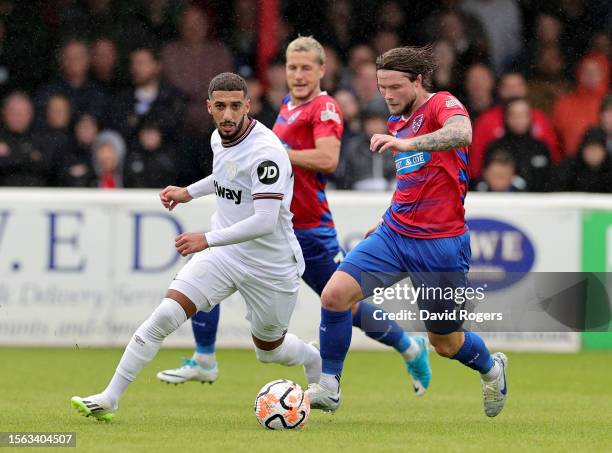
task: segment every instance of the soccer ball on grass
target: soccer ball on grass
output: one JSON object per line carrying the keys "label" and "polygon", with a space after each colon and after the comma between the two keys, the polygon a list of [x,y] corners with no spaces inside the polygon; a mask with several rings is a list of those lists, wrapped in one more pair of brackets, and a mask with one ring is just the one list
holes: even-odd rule
{"label": "soccer ball on grass", "polygon": [[310,403],[308,397],[299,385],[292,381],[283,379],[279,379],[265,384],[258,393],[255,401],[254,410],[255,415],[258,421],[264,428],[276,430],[277,429],[292,429],[304,427],[309,417],[310,411]]}

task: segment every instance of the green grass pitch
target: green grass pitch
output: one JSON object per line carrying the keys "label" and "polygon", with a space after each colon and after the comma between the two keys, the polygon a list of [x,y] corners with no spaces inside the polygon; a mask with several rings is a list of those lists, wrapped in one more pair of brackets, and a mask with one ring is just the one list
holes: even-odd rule
{"label": "green grass pitch", "polygon": [[509,353],[509,397],[505,408],[498,418],[490,419],[483,414],[479,379],[475,373],[453,361],[432,357],[433,381],[428,393],[421,399],[415,397],[398,355],[392,352],[351,352],[346,364],[343,382],[343,403],[335,416],[314,411],[306,428],[300,431],[275,432],[261,429],[252,413],[253,399],[262,385],[273,379],[288,378],[304,383],[302,369],[260,364],[251,351],[220,350],[220,379],[213,386],[193,383],[177,386],[162,384],[154,376],[158,370],[176,366],[181,355],[189,355],[191,351],[163,350],[127,391],[112,423],[105,423],[82,417],[69,404],[72,395],[85,396],[103,390],[123,351],[116,349],[24,349],[0,348],[0,431],[72,431],[77,433],[77,450],[92,452],[146,452],[293,451],[382,451],[448,452],[457,451],[610,451],[612,447],[612,353],[548,354]]}

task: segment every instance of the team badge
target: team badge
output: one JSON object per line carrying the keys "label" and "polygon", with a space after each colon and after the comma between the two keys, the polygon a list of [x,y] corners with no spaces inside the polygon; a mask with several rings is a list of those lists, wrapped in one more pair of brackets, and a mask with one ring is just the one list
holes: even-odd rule
{"label": "team badge", "polygon": [[339,124],[341,124],[340,116],[336,110],[335,105],[331,102],[327,102],[326,105],[326,109],[322,111],[321,112],[320,117],[321,121],[326,121],[331,120]]}
{"label": "team badge", "polygon": [[225,174],[227,179],[231,181],[232,180],[236,177],[237,171],[237,167],[235,162],[230,160],[225,163]]}
{"label": "team badge", "polygon": [[424,120],[424,116],[425,115],[421,114],[417,116],[416,116],[413,121],[412,124],[412,132],[416,134],[422,125]]}
{"label": "team badge", "polygon": [[299,110],[295,112],[288,118],[287,123],[289,125],[296,121],[296,120],[299,116],[301,114],[302,110]]}

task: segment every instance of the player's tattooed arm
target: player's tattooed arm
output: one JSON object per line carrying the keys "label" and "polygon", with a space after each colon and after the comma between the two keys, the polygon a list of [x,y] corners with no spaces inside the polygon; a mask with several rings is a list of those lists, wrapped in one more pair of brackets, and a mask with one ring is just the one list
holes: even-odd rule
{"label": "player's tattooed arm", "polygon": [[413,143],[414,149],[433,151],[443,151],[460,147],[470,146],[472,138],[472,130],[471,123],[468,117],[461,115],[454,115],[447,120],[441,129],[432,133],[414,137],[410,139]]}
{"label": "player's tattooed arm", "polygon": [[472,130],[471,123],[468,117],[461,115],[454,115],[448,119],[440,129],[431,133],[406,139],[400,139],[389,135],[375,134],[371,140],[371,150],[381,153],[392,148],[398,151],[414,151],[418,150],[431,151],[444,151],[470,145],[472,138]]}

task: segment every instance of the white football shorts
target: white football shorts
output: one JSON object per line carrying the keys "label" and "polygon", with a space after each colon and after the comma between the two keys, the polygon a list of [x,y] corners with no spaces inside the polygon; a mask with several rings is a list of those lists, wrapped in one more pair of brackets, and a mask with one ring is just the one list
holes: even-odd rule
{"label": "white football shorts", "polygon": [[[280,280],[271,275],[268,282],[254,276],[247,266],[232,257],[220,247],[208,249],[195,254],[176,276],[169,287],[182,293],[190,299],[200,311],[209,311],[222,301],[238,291],[245,300],[247,309],[246,319],[250,322],[251,333],[257,338],[263,341],[272,342],[282,337],[287,331],[291,316],[296,305],[299,286],[299,277],[297,273],[294,279]],[[261,274],[260,268],[256,274]]]}

